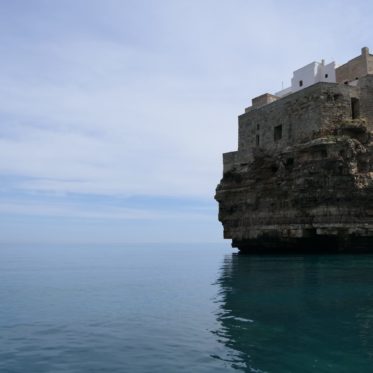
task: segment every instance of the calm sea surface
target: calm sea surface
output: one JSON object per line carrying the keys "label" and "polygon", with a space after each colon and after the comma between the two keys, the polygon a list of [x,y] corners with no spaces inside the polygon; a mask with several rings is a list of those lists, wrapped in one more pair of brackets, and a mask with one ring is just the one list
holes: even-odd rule
{"label": "calm sea surface", "polygon": [[0,247],[0,372],[42,373],[47,372],[173,372],[373,372],[373,256],[247,256],[237,255],[225,245],[146,245],[136,245],[123,247]]}

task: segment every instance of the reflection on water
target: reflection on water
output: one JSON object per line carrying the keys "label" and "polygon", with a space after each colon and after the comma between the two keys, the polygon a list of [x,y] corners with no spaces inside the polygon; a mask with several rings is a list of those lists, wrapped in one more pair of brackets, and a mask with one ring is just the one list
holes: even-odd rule
{"label": "reflection on water", "polygon": [[226,361],[233,367],[243,372],[368,372],[373,371],[373,256],[279,256],[263,257],[234,254],[226,256],[218,281],[219,291],[218,301],[220,305],[218,315],[219,328],[213,332],[220,343],[226,347],[226,356],[215,356]]}

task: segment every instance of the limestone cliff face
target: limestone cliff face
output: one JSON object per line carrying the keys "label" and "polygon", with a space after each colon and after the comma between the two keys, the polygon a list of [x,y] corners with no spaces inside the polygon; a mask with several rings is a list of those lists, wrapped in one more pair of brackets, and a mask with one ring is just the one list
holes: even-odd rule
{"label": "limestone cliff face", "polygon": [[353,251],[373,251],[373,135],[364,119],[353,119],[336,122],[327,128],[322,128],[310,137],[296,144],[285,147],[279,151],[264,150],[259,147],[252,152],[252,161],[245,163],[237,163],[226,171],[216,190],[215,198],[219,203],[219,218],[224,228],[224,237],[232,239],[232,246],[237,247],[241,250],[253,252],[295,250],[305,249],[311,252],[328,250]]}

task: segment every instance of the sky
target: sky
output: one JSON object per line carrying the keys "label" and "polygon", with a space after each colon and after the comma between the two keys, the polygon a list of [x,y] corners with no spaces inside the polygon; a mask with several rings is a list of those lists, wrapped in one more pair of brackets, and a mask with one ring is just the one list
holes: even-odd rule
{"label": "sky", "polygon": [[251,98],[266,92],[273,93],[290,84],[292,71],[314,60],[336,61],[341,64],[358,55],[362,46],[373,47],[373,30],[371,26],[372,1],[328,1],[168,0],[0,0],[0,244],[84,244],[88,243],[109,244],[152,242],[222,242],[223,229],[217,219],[218,207],[214,197],[215,189],[222,175],[222,153],[237,150],[237,117],[250,103]]}

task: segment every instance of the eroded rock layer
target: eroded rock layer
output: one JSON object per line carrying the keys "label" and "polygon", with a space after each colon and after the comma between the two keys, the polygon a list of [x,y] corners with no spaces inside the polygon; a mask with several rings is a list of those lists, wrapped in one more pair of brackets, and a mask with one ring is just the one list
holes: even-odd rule
{"label": "eroded rock layer", "polygon": [[219,204],[219,218],[224,228],[224,237],[232,239],[232,246],[248,252],[280,252],[289,251],[324,252],[331,251],[354,252],[373,252],[373,137],[364,120],[340,121],[332,127],[321,130],[310,138],[296,145],[289,146],[278,152],[272,152],[259,149],[253,152],[253,160],[247,163],[238,163],[227,170],[217,188],[215,197]]}

